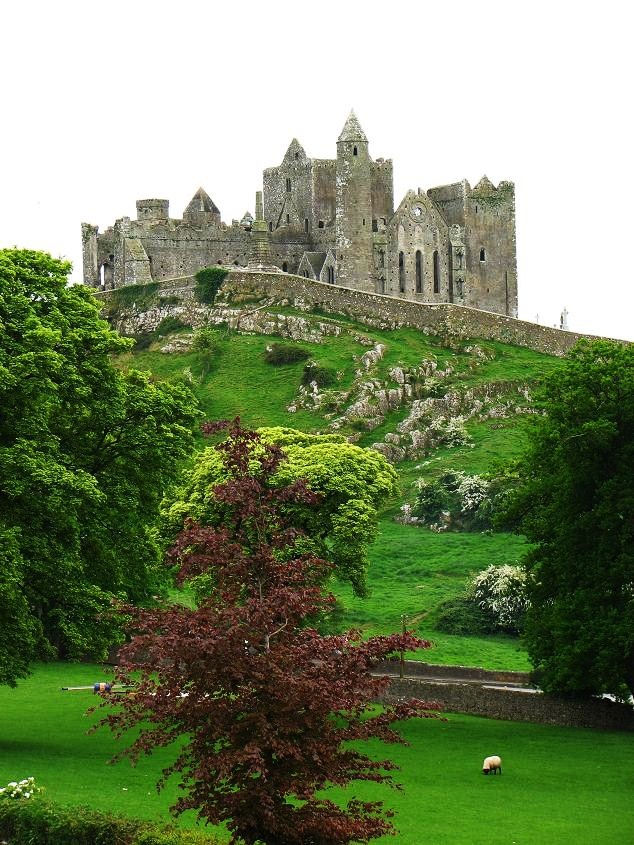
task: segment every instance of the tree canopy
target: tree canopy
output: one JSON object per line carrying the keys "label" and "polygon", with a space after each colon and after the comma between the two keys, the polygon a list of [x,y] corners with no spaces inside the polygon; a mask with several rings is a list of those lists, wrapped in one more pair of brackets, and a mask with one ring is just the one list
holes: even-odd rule
{"label": "tree canopy", "polygon": [[[271,483],[282,486],[304,478],[310,490],[319,495],[318,505],[309,508],[300,503],[288,504],[294,511],[294,521],[302,529],[315,554],[331,562],[338,577],[350,582],[358,595],[366,594],[367,549],[376,536],[378,507],[396,491],[397,473],[382,455],[372,449],[364,449],[349,443],[340,435],[313,435],[286,428],[279,427],[258,429],[261,442],[278,445],[283,451],[287,459],[279,464]],[[217,524],[219,517],[218,504],[212,492],[215,485],[227,479],[227,472],[222,453],[210,447],[198,453],[193,467],[185,476],[185,480],[165,514],[168,534],[173,538],[182,527],[186,518],[192,518],[203,524]],[[254,445],[254,461],[258,451]]]}
{"label": "tree canopy", "polygon": [[312,553],[299,514],[319,505],[319,498],[302,478],[281,482],[281,468],[290,461],[279,448],[232,423],[229,438],[217,447],[225,478],[209,490],[221,518],[206,526],[189,519],[170,552],[182,582],[206,574],[208,591],[194,609],[178,606],[149,610],[129,609],[134,639],[121,650],[121,679],[136,689],[103,719],[119,735],[134,729],[134,741],[122,754],[133,757],[175,743],[175,761],[163,775],[179,774],[184,792],[172,809],[178,812],[192,809],[212,824],[226,823],[234,843],[278,845],[349,845],[389,833],[393,828],[380,804],[353,799],[341,807],[319,793],[330,784],[344,786],[356,780],[392,783],[393,762],[372,760],[349,741],[377,738],[387,742],[402,742],[392,726],[396,720],[413,716],[432,716],[430,705],[416,700],[372,711],[371,707],[389,680],[369,674],[375,661],[402,649],[427,648],[430,644],[406,633],[361,642],[358,633],[321,637],[309,622],[334,601],[321,588],[331,564]]}
{"label": "tree canopy", "polygon": [[160,583],[159,552],[152,530],[163,492],[192,446],[192,427],[197,413],[191,392],[183,385],[154,382],[147,374],[119,372],[110,357],[129,348],[131,342],[118,336],[99,316],[97,303],[88,288],[66,284],[71,265],[43,253],[8,248],[0,251],[0,562],[0,607],[9,609],[0,615],[0,634],[5,643],[19,637],[18,656],[9,649],[0,658],[0,682],[12,683],[26,672],[31,658],[48,654],[101,657],[114,638],[113,626],[100,616],[115,593],[137,602],[148,598]]}
{"label": "tree canopy", "polygon": [[539,405],[545,414],[537,418],[529,449],[520,466],[521,487],[514,497],[511,512],[519,529],[535,546],[526,558],[530,606],[527,615],[525,636],[529,654],[545,691],[564,693],[619,693],[627,689],[634,693],[634,346],[605,341],[582,341],[575,347],[562,367],[546,378]]}

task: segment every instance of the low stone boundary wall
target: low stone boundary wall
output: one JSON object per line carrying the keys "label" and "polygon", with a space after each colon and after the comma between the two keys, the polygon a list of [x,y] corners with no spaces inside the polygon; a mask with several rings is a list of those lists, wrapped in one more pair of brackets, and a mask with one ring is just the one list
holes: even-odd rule
{"label": "low stone boundary wall", "polygon": [[390,683],[389,689],[384,698],[385,702],[405,698],[414,698],[439,702],[444,710],[502,720],[522,721],[543,724],[629,731],[634,730],[634,708],[604,699],[570,700],[548,696],[540,692],[531,693],[515,689],[491,688],[471,683],[445,682],[408,678],[394,678]]}
{"label": "low stone boundary wall", "polygon": [[450,303],[424,303],[383,295],[358,291],[282,273],[270,273],[238,270],[231,272],[223,284],[225,295],[231,292],[273,298],[277,301],[286,300],[297,307],[320,308],[327,312],[341,314],[372,325],[410,326],[430,335],[452,335],[458,338],[483,338],[525,347],[552,355],[563,356],[580,338],[592,336],[555,329],[510,317]]}
{"label": "low stone boundary wall", "polygon": [[[597,339],[596,337],[552,328],[506,316],[449,303],[426,303],[358,291],[282,273],[241,270],[230,271],[219,292],[218,304],[239,304],[269,299],[274,304],[290,304],[302,310],[320,310],[327,314],[346,316],[370,326],[389,328],[404,326],[415,328],[426,334],[464,339],[479,338],[498,341],[528,348],[551,355],[562,356],[581,338]],[[155,328],[165,316],[172,313],[188,320],[195,326],[204,324],[210,308],[194,301],[195,280],[190,276],[161,281],[159,297],[180,299],[180,303],[158,305],[143,314],[122,313],[121,328],[129,328],[139,321],[145,331]],[[112,292],[97,292],[98,298],[107,303]]]}
{"label": "low stone boundary wall", "polygon": [[[434,679],[466,680],[503,683],[531,686],[530,674],[526,672],[503,670],[487,670],[482,668],[432,664],[420,661],[406,660],[404,664],[404,674],[408,677],[416,676],[425,678],[429,680]],[[400,674],[400,662],[397,658],[380,662],[376,669],[377,673],[394,674]]]}

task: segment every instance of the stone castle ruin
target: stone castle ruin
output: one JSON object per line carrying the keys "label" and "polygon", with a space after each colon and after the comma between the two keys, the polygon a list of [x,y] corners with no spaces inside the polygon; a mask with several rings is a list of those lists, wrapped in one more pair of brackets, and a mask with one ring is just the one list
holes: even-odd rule
{"label": "stone castle ruin", "polygon": [[355,114],[351,112],[337,141],[337,159],[310,159],[297,139],[292,140],[280,165],[263,171],[263,191],[257,195],[255,219],[248,211],[240,222],[222,223],[220,211],[202,187],[195,193],[180,219],[170,218],[168,199],[137,200],[137,220],[123,217],[101,234],[96,226],[82,223],[84,283],[104,290],[194,275],[201,268],[215,264],[236,268],[275,270],[343,287],[427,303],[454,303],[509,316],[517,316],[517,292],[514,184],[504,181],[496,187],[484,176],[473,189],[466,180],[424,191],[410,189],[394,211],[392,160],[370,158],[367,138]]}

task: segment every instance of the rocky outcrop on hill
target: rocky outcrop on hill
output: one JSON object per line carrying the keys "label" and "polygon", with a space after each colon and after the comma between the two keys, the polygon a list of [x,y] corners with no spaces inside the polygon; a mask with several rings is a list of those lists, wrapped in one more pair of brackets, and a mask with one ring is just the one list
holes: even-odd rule
{"label": "rocky outcrop on hill", "polygon": [[[312,314],[284,313],[284,302],[245,296],[241,301],[220,299],[212,309],[189,299],[163,306],[159,302],[142,311],[119,312],[117,327],[126,334],[138,335],[155,330],[168,315],[194,327],[215,326],[240,333],[282,337],[290,340],[319,345],[327,338],[349,333],[358,344],[370,347],[356,359],[354,383],[348,389],[322,388],[315,382],[299,386],[295,399],[286,407],[291,414],[301,408],[321,411],[330,430],[346,432],[352,441],[383,425],[393,412],[407,411],[404,417],[371,446],[393,462],[420,458],[440,445],[464,445],[470,441],[464,424],[473,419],[503,418],[532,411],[528,386],[520,382],[500,381],[469,385],[477,371],[495,354],[474,344],[461,346],[459,363],[440,367],[433,357],[423,359],[415,366],[398,363],[386,369],[382,363],[387,350],[385,343],[373,340],[345,322]],[[167,337],[160,348],[165,353],[189,351],[194,332]]]}
{"label": "rocky outcrop on hill", "polygon": [[527,386],[506,382],[485,384],[471,389],[454,388],[441,397],[430,397],[412,400],[407,418],[398,424],[396,430],[385,435],[382,441],[371,445],[393,463],[408,459],[418,459],[441,445],[464,445],[469,443],[469,437],[465,425],[468,420],[506,417],[517,414],[531,412],[530,397]]}

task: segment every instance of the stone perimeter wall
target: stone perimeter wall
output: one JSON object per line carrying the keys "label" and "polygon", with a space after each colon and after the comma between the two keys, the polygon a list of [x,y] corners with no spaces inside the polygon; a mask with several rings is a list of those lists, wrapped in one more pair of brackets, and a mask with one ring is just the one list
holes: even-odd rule
{"label": "stone perimeter wall", "polygon": [[[469,667],[453,665],[432,664],[421,661],[405,660],[404,665],[406,677],[419,677],[428,680],[462,680],[514,684],[531,687],[531,673],[507,670],[489,670],[477,667]],[[396,658],[382,661],[376,666],[376,672],[391,675],[398,674],[400,670],[400,661]]]}
{"label": "stone perimeter wall", "polygon": [[604,699],[574,700],[551,697],[539,692],[531,693],[505,688],[488,688],[479,684],[435,681],[411,678],[393,678],[383,700],[388,702],[408,698],[439,702],[443,710],[496,719],[573,727],[596,728],[613,730],[634,731],[634,708]]}
{"label": "stone perimeter wall", "polygon": [[[512,344],[555,356],[562,356],[581,338],[600,339],[596,337],[548,327],[506,316],[448,303],[429,304],[399,299],[384,295],[368,293],[310,280],[289,274],[239,270],[230,272],[220,291],[219,300],[244,301],[270,300],[272,304],[291,304],[303,310],[320,309],[327,313],[344,315],[366,324],[391,328],[406,326],[421,330],[424,334],[452,336],[458,339],[478,338]],[[184,277],[160,282],[160,297],[175,296],[181,299],[181,306],[156,309],[156,316],[147,314],[144,323],[148,329],[155,328],[163,317],[171,311],[183,318],[191,311],[192,325],[203,324],[202,313],[207,309],[194,301],[194,277]],[[99,298],[109,295],[100,293]]]}
{"label": "stone perimeter wall", "polygon": [[391,324],[395,326],[410,326],[430,335],[447,334],[462,338],[483,338],[525,347],[552,355],[563,356],[579,339],[590,336],[547,327],[514,318],[448,303],[429,304],[397,299],[384,295],[367,293],[284,274],[236,271],[231,273],[225,282],[226,292],[233,291],[246,293],[248,288],[255,297],[260,291],[263,298],[268,297],[277,301],[284,300],[308,309],[318,307],[327,312],[342,314],[363,322]]}

